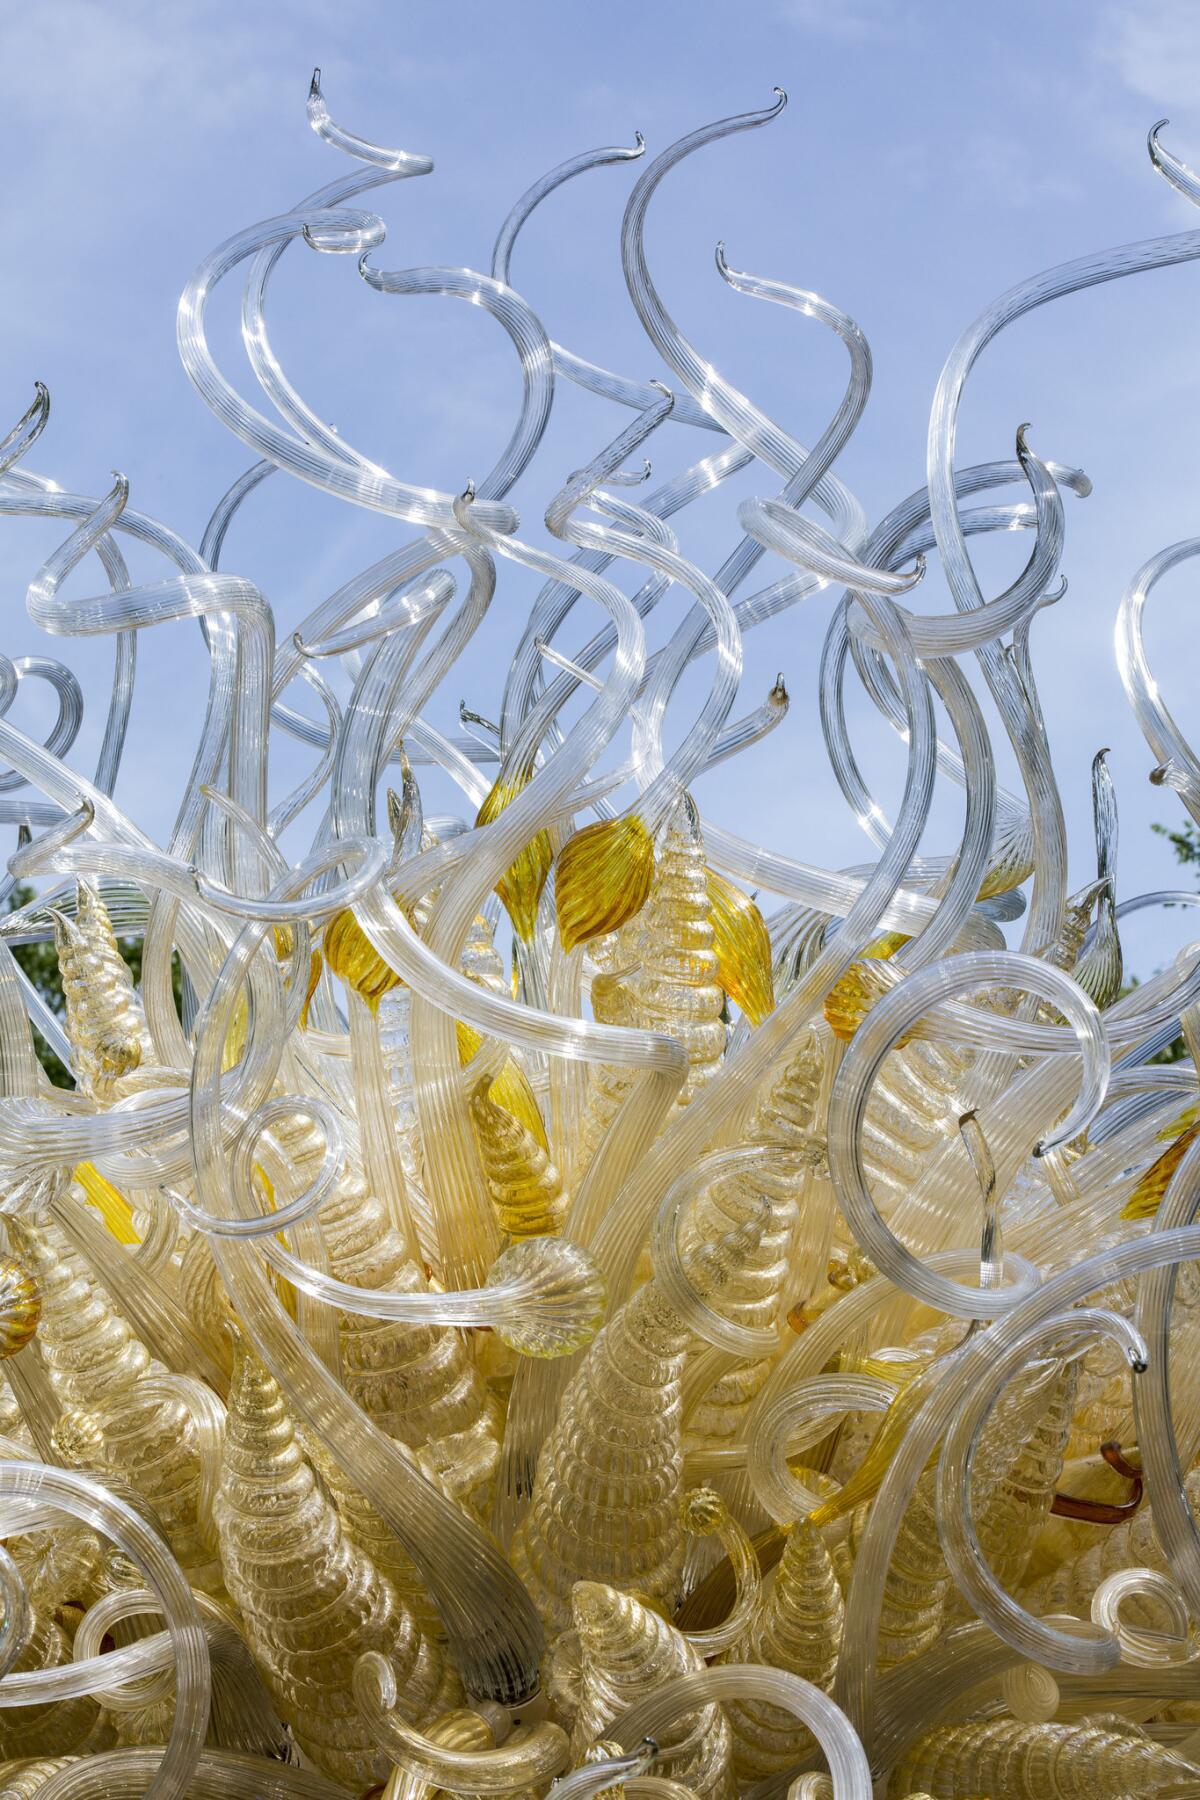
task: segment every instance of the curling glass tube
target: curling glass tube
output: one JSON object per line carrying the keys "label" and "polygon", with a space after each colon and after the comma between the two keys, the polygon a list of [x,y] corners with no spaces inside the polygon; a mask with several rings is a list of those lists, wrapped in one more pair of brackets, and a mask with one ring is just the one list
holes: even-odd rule
{"label": "curling glass tube", "polygon": [[744,1699],[766,1701],[790,1712],[813,1732],[834,1781],[835,1800],[870,1800],[874,1790],[864,1748],[841,1710],[815,1686],[787,1673],[760,1665],[743,1664],[714,1667],[671,1681],[615,1721],[608,1731],[617,1744],[630,1747],[705,1703]]}
{"label": "curling glass tube", "polygon": [[[933,1273],[890,1232],[872,1201],[861,1160],[860,1131],[870,1084],[886,1052],[920,1016],[927,1004],[961,993],[1001,985],[1020,986],[1056,1004],[1073,1025],[1083,1063],[1077,1098],[1066,1119],[1058,1122],[1059,1106],[1045,1116],[1045,1134],[1025,1147],[1040,1152],[1073,1138],[1098,1110],[1103,1098],[1111,1059],[1097,1011],[1075,983],[1044,963],[1016,953],[970,953],[916,972],[873,1007],[843,1060],[830,1102],[830,1172],[848,1221],[865,1253],[895,1282],[931,1304],[969,1318],[991,1318],[1018,1303],[1021,1290],[996,1288],[972,1292]],[[1013,1126],[1027,1134],[1028,1114]]]}
{"label": "curling glass tube", "polygon": [[[990,1330],[963,1345],[908,1433],[882,1482],[867,1531],[860,1544],[847,1607],[843,1654],[835,1691],[853,1721],[866,1728],[875,1681],[872,1639],[877,1625],[883,1578],[904,1508],[932,1448],[949,1425],[972,1386],[1009,1347],[1080,1300],[1115,1281],[1192,1259],[1200,1245],[1200,1227],[1168,1229],[1099,1253],[1052,1277],[995,1321]],[[1192,1192],[1196,1176],[1192,1171],[1186,1191]]]}
{"label": "curling glass tube", "polygon": [[1037,1348],[1073,1348],[1091,1334],[1108,1334],[1124,1353],[1132,1370],[1143,1373],[1147,1365],[1146,1345],[1138,1332],[1121,1315],[1083,1308],[1035,1327],[992,1364],[986,1381],[980,1381],[947,1432],[939,1465],[937,1498],[939,1527],[950,1573],[977,1614],[1029,1661],[1048,1662],[1068,1673],[1099,1674],[1120,1660],[1120,1647],[1113,1634],[1100,1634],[1099,1642],[1057,1631],[1035,1620],[1003,1594],[987,1566],[978,1538],[970,1500],[971,1465],[984,1424],[996,1399]]}
{"label": "curling glass tube", "polygon": [[[201,1751],[209,1701],[210,1677],[207,1643],[191,1589],[167,1547],[130,1506],[79,1474],[35,1464],[0,1463],[0,1511],[6,1533],[36,1527],[58,1512],[77,1520],[109,1539],[139,1566],[161,1609],[174,1652],[177,1701],[170,1732],[151,1785],[137,1789],[169,1800],[180,1800],[191,1791],[191,1781]],[[51,1797],[57,1785],[59,1796],[99,1796],[107,1790],[87,1761],[50,1779]]]}

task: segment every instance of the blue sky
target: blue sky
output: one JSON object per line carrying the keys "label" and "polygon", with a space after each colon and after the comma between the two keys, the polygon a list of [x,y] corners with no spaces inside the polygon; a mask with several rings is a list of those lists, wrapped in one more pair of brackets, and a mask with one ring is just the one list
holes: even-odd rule
{"label": "blue sky", "polygon": [[[1166,113],[1171,147],[1200,163],[1200,9],[1187,0],[987,7],[898,0],[658,0],[651,7],[514,4],[187,0],[38,0],[0,25],[10,137],[0,304],[0,416],[15,420],[39,377],[51,386],[54,416],[31,464],[78,492],[103,493],[115,466],[130,476],[133,503],[197,541],[213,502],[248,459],[194,395],[175,358],[174,315],[179,288],[209,248],[350,167],[309,132],[303,106],[312,65],[320,64],[333,117],[362,135],[433,155],[435,174],[382,193],[389,240],[372,258],[383,269],[444,261],[486,268],[498,223],[533,177],[576,151],[646,133],[650,154],[705,120],[763,105],[778,82],[792,103],[771,127],[711,147],[667,180],[651,208],[648,252],[669,307],[703,353],[804,441],[814,442],[842,391],[841,354],[813,324],[730,294],[711,265],[718,237],[736,266],[813,288],[853,313],[873,345],[876,388],[840,470],[875,519],[922,481],[929,402],[945,352],[986,302],[1026,274],[1107,244],[1193,226],[1195,214],[1150,171],[1144,132]],[[1071,832],[1073,881],[1090,876],[1088,766],[1097,747],[1110,744],[1122,815],[1121,895],[1174,882],[1172,858],[1149,824],[1181,815],[1146,779],[1152,759],[1129,713],[1112,661],[1112,623],[1124,584],[1150,553],[1200,531],[1196,265],[1092,291],[1033,315],[984,356],[967,395],[958,453],[964,463],[1007,455],[1023,419],[1039,454],[1086,467],[1095,495],[1068,503],[1067,598],[1038,621],[1034,652]],[[407,479],[453,489],[488,467],[509,432],[517,390],[511,354],[497,327],[471,309],[370,293],[347,260],[291,250],[279,272],[272,329],[286,367],[308,399],[356,445]],[[793,710],[772,740],[705,779],[698,797],[712,817],[803,858],[837,867],[870,854],[825,765],[816,719],[817,666],[829,595],[747,637],[743,711],[785,671]],[[555,338],[595,360],[646,378],[661,372],[626,299],[616,247],[620,216],[637,166],[598,170],[551,199],[517,246],[513,278]],[[281,635],[353,571],[401,540],[397,528],[281,478],[261,489],[231,533],[224,565],[255,580],[273,603]],[[155,835],[168,828],[203,707],[207,665],[194,627],[165,627],[142,644],[134,727],[116,797]],[[63,654],[95,698],[75,756],[92,768],[112,651],[80,642],[52,644],[27,620],[23,590],[57,536],[52,527],[2,522],[6,652]],[[565,390],[533,468],[516,493],[524,535],[541,543],[544,499],[628,417]],[[429,715],[450,727],[460,698],[490,714],[533,585],[507,570],[485,627]],[[1185,732],[1194,721],[1195,602],[1184,570],[1152,608],[1149,653]],[[712,568],[737,536],[736,500],[771,487],[762,474],[733,485],[680,522],[684,551]],[[856,742],[884,803],[895,800],[898,757],[863,705],[855,714]],[[1147,973],[1186,929],[1180,914],[1130,924],[1131,960]],[[669,425],[652,446],[660,476],[693,460],[696,434]],[[938,800],[926,847],[945,850],[956,838],[960,807],[953,791]],[[225,367],[241,379],[233,294],[214,333]],[[998,592],[1027,541],[990,547],[980,562]],[[919,597],[924,610],[947,608],[935,566]],[[278,792],[301,754],[282,744],[272,771]],[[20,719],[38,724],[40,701],[22,696]]]}

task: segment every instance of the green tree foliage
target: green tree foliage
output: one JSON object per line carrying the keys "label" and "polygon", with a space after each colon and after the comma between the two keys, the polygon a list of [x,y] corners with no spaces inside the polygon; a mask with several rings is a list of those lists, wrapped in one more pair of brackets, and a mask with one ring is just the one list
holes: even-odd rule
{"label": "green tree foliage", "polygon": [[1184,865],[1193,866],[1200,865],[1200,831],[1191,820],[1186,820],[1179,829],[1172,829],[1160,824],[1155,824],[1150,828],[1157,834],[1166,838],[1171,845],[1179,862]]}

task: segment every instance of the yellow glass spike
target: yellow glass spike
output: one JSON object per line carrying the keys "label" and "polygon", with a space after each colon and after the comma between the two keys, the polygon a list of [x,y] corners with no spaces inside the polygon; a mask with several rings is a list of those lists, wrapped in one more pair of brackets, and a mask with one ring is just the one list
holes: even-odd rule
{"label": "yellow glass spike", "polygon": [[[726,1664],[757,1663],[783,1670],[829,1693],[836,1673],[844,1623],[844,1600],[829,1548],[812,1525],[800,1521],[786,1534],[774,1581],[745,1632],[721,1658]],[[733,1761],[739,1792],[787,1771],[812,1751],[813,1739],[799,1719],[761,1700],[726,1705],[733,1736]]]}
{"label": "yellow glass spike", "polygon": [[[675,1626],[628,1591],[622,1592],[602,1582],[584,1579],[576,1583],[571,1594],[572,1621],[580,1639],[580,1667],[577,1712],[572,1726],[571,1759],[577,1763],[631,1702],[682,1676],[698,1672],[705,1666],[699,1653]],[[700,1710],[673,1720],[655,1743],[685,1786],[701,1800],[714,1800],[733,1791],[730,1776],[731,1741],[725,1710],[711,1702]]]}
{"label": "yellow glass spike", "polygon": [[1170,1142],[1178,1137],[1191,1126],[1200,1121],[1200,1104],[1193,1104],[1187,1108],[1169,1125],[1156,1134],[1159,1141]]}
{"label": "yellow glass spike", "polygon": [[598,821],[577,832],[560,852],[556,874],[556,903],[558,927],[563,947],[568,952],[598,936],[615,931],[639,913],[649,894],[654,868],[654,849],[651,835],[636,814],[619,819]]}
{"label": "yellow glass spike", "polygon": [[1200,1121],[1185,1126],[1168,1147],[1144,1173],[1133,1190],[1119,1216],[1124,1220],[1143,1220],[1153,1218],[1157,1212],[1172,1178],[1191,1145],[1200,1133]]}
{"label": "yellow glass spike", "polygon": [[928,1397],[929,1385],[915,1375],[900,1386],[866,1454],[852,1476],[837,1493],[809,1515],[809,1523],[817,1529],[853,1512],[863,1503],[874,1498],[917,1412]]}
{"label": "yellow glass spike", "polygon": [[[536,833],[496,885],[496,891],[502,901],[519,936],[527,943],[532,939],[536,923],[539,900],[553,860],[553,851],[549,834],[543,829]],[[527,770],[522,773],[499,777],[480,807],[476,820],[476,826],[483,826],[495,820],[529,783],[533,771]]]}
{"label": "yellow glass spike", "polygon": [[62,1410],[90,1416],[76,1423],[75,1435],[102,1439],[88,1459],[127,1480],[150,1507],[190,1584],[212,1594],[220,1591],[220,1572],[211,1545],[202,1483],[203,1457],[191,1410],[180,1394],[163,1392],[155,1379],[151,1353],[116,1307],[84,1256],[73,1251],[51,1221],[35,1226],[11,1216],[7,1222],[12,1249],[40,1283],[43,1307],[37,1334],[47,1371]]}
{"label": "yellow glass spike", "polygon": [[513,1240],[558,1235],[569,1203],[558,1170],[548,1153],[506,1108],[488,1094],[488,1082],[485,1076],[470,1101],[471,1117],[485,1177],[499,1229]]}
{"label": "yellow glass spike", "polygon": [[320,950],[314,948],[311,953],[309,972],[304,1001],[299,1018],[300,1029],[307,1029],[310,1006],[321,977],[323,960]]}
{"label": "yellow glass spike", "polygon": [[638,919],[636,971],[630,980],[644,1027],[677,1038],[688,1055],[687,1072],[676,1103],[686,1107],[720,1068],[728,1044],[724,992],[720,986],[699,817],[689,795],[684,794],[677,802],[656,845],[655,869],[650,895]]}
{"label": "yellow glass spike", "polygon": [[[681,1380],[692,1336],[653,1276],[609,1316],[568,1386],[537,1464],[531,1500],[513,1539],[512,1560],[552,1636],[570,1628],[575,1583],[618,1573],[626,1589],[674,1603],[684,1556],[684,1530],[676,1496],[681,1484],[683,1463]],[[761,1243],[766,1210],[715,1241],[684,1252],[684,1266],[694,1291],[724,1311],[724,1295]]]}
{"label": "yellow glass spike", "polygon": [[96,888],[85,879],[77,882],[77,908],[74,920],[52,908],[55,944],[66,1010],[65,1029],[75,1051],[75,1068],[80,1089],[105,1103],[116,1098],[123,1080],[152,1058],[140,1005],[134,989],[131,973],[121,954],[110,919]]}
{"label": "yellow glass spike", "polygon": [[[543,1151],[549,1153],[549,1142],[536,1097],[524,1071],[513,1057],[509,1057],[491,1085],[487,1097],[512,1115],[534,1138]],[[456,1026],[460,1063],[465,1067],[478,1051],[484,1039],[471,1027],[460,1020]]]}
{"label": "yellow glass spike", "polygon": [[[851,1039],[866,1014],[885,990],[870,965],[888,960],[910,939],[902,933],[888,933],[867,945],[862,954],[846,971],[827,996],[824,1007],[824,1016],[832,1031],[845,1042]],[[910,1039],[906,1035],[895,1047],[900,1048]]]}
{"label": "yellow glass spike", "polygon": [[[757,1247],[722,1293],[722,1314],[736,1325],[756,1331],[772,1331],[792,1268],[793,1246],[800,1217],[798,1197],[804,1194],[805,1173],[802,1169],[763,1178],[762,1170],[751,1168],[707,1182],[691,1203],[680,1234],[682,1248],[713,1241],[759,1214],[765,1199],[770,1209]],[[709,1388],[703,1397],[688,1409],[687,1447],[701,1449],[726,1447],[743,1440],[746,1414],[769,1377],[774,1358],[768,1357],[740,1361]],[[804,1143],[799,1133],[788,1137],[779,1105],[772,1114],[781,1129],[775,1138],[756,1136],[762,1113],[758,1108],[747,1131],[748,1142]],[[772,1099],[779,1100],[781,1090],[772,1082]],[[796,1160],[801,1166],[808,1160],[801,1149]]]}
{"label": "yellow glass spike", "polygon": [[[1126,1719],[1109,1716],[1068,1722],[1057,1720],[1030,1722],[1004,1717],[936,1727],[917,1738],[903,1752],[890,1791],[907,1795],[914,1792],[1038,1796],[1038,1800],[1066,1800],[1066,1796],[1117,1794],[1185,1794],[1195,1791],[1196,1768],[1148,1737],[1144,1728]],[[970,1789],[958,1784],[965,1770]]]}
{"label": "yellow glass spike", "polygon": [[719,985],[755,1027],[771,1013],[775,1003],[770,939],[764,919],[752,897],[709,867],[706,873],[714,949],[717,959]]}
{"label": "yellow glass spike", "polygon": [[236,1606],[244,1635],[277,1708],[294,1726],[302,1751],[317,1767],[355,1794],[387,1772],[389,1764],[352,1702],[351,1681],[355,1664],[366,1651],[388,1656],[391,1675],[414,1716],[424,1718],[442,1711],[458,1690],[438,1644],[427,1635],[371,1559],[352,1543],[329,1495],[304,1454],[278,1386],[240,1339],[235,1346],[225,1434],[213,1512],[226,1588]]}
{"label": "yellow glass spike", "polygon": [[89,1161],[76,1166],[74,1174],[88,1199],[100,1214],[108,1230],[121,1244],[136,1245],[141,1241],[133,1226],[132,1210],[127,1200]]}

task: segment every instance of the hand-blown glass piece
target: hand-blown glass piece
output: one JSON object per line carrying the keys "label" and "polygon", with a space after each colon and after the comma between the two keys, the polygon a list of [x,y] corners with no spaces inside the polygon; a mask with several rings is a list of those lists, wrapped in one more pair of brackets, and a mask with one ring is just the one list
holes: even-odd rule
{"label": "hand-blown glass piece", "polygon": [[[680,1633],[650,1607],[634,1597],[599,1583],[579,1582],[572,1592],[572,1618],[579,1642],[579,1682],[571,1748],[578,1757],[607,1733],[607,1728],[628,1706],[671,1678],[701,1669],[702,1660]],[[722,1800],[730,1794],[730,1730],[721,1708],[711,1705],[678,1721],[658,1742],[660,1752],[672,1772],[706,1800]]]}
{"label": "hand-blown glass piece", "polygon": [[[769,1664],[800,1676],[828,1692],[833,1685],[845,1616],[843,1598],[828,1548],[818,1532],[804,1521],[798,1521],[789,1533],[769,1593],[742,1639],[724,1654],[727,1661]],[[734,1767],[739,1781],[747,1784],[795,1767],[813,1747],[811,1737],[788,1713],[769,1704],[733,1703],[727,1708],[733,1734]]]}
{"label": "hand-blown glass piece", "polygon": [[1133,1792],[1147,1796],[1181,1790],[1184,1780],[1196,1781],[1196,1768],[1148,1740],[1137,1726],[1122,1719],[1098,1716],[1094,1721],[1073,1726],[1052,1723],[1027,1725],[1010,1720],[945,1728],[920,1741],[906,1757],[897,1781],[923,1783],[936,1800],[959,1795],[1003,1793],[1017,1800],[1066,1800],[1066,1796],[1091,1795],[1097,1800],[1122,1800]]}
{"label": "hand-blown glass piece", "polygon": [[677,1099],[680,1106],[691,1102],[699,1088],[717,1072],[725,1048],[724,997],[717,980],[718,968],[703,845],[691,803],[684,799],[665,829],[645,907],[640,912],[639,967],[632,983],[643,1025],[668,1034],[685,1044],[688,1058],[687,1077]]}
{"label": "hand-blown glass piece", "polygon": [[94,888],[84,880],[76,884],[77,905],[74,921],[61,912],[55,914],[55,942],[67,1013],[67,1029],[75,1054],[77,1075],[80,1088],[105,1101],[120,1092],[121,1080],[137,1069],[150,1045],[127,963],[122,959],[108,914]]}
{"label": "hand-blown glass piece", "polygon": [[111,1304],[106,1291],[51,1224],[36,1229],[11,1219],[7,1227],[27,1266],[35,1272],[43,1297],[38,1339],[59,1407],[76,1432],[89,1428],[96,1436],[99,1465],[125,1477],[152,1509],[193,1585],[208,1592],[221,1591],[211,1520],[204,1507],[205,1455],[183,1391],[172,1391],[170,1381],[150,1381],[151,1355]]}
{"label": "hand-blown glass piece", "polygon": [[[514,1559],[551,1631],[566,1628],[577,1581],[607,1579],[655,1600],[669,1600],[677,1587],[683,1555],[683,1530],[677,1498],[682,1469],[680,1382],[690,1333],[653,1278],[603,1327],[563,1397],[557,1422],[541,1454],[529,1507],[513,1547]],[[765,1209],[760,1207],[753,1217],[693,1254],[690,1272],[697,1291],[719,1305],[722,1294],[763,1233]]]}
{"label": "hand-blown glass piece", "polygon": [[352,1699],[353,1668],[360,1654],[386,1649],[410,1715],[419,1720],[443,1709],[454,1697],[455,1681],[443,1658],[363,1551],[352,1545],[302,1453],[276,1384],[241,1343],[235,1352],[229,1419],[214,1510],[226,1583],[244,1621],[248,1639],[283,1715],[305,1720],[299,1741],[318,1764],[340,1780],[364,1783],[387,1772]]}
{"label": "hand-blown glass piece", "polygon": [[[1197,229],[1090,254],[1012,286],[952,346],[931,403],[925,484],[873,521],[835,470],[870,397],[871,348],[845,309],[791,281],[715,264],[735,308],[771,303],[795,332],[828,332],[847,369],[842,399],[800,439],[731,383],[667,313],[645,248],[649,209],[679,163],[780,119],[786,99],[699,128],[647,161],[644,140],[575,154],[526,188],[478,267],[392,266],[382,212],[434,166],[426,155],[370,142],[333,120],[316,74],[307,117],[336,162],[328,183],[212,250],[180,297],[178,350],[195,391],[254,459],[217,503],[198,547],[135,508],[125,477],[88,496],[31,467],[51,414],[45,387],[0,443],[0,515],[58,541],[26,589],[35,631],[114,640],[95,765],[80,765],[83,692],[56,657],[0,654],[0,822],[12,827],[0,937],[0,1513],[0,1800],[211,1796],[690,1800],[1117,1800],[1200,1785],[1200,946],[1190,944],[1139,984],[1125,973],[1125,916],[1196,895],[1120,891],[1116,789],[1106,750],[1090,742],[1092,829],[1075,868],[1039,691],[1044,607],[1087,649],[1101,608],[1162,800],[1200,827],[1200,764],[1149,663],[1144,622],[1200,554],[1184,536],[1080,609],[1064,576],[1069,512],[1092,491],[1068,444],[1033,447],[1017,418],[981,464],[956,462],[957,422],[969,373],[997,333],[1086,287],[1200,260]],[[411,297],[470,305],[520,375],[511,431],[493,466],[436,490],[410,437],[395,471],[331,428],[282,365],[268,327],[275,270],[296,245],[340,268],[349,301],[417,330]],[[629,299],[663,379],[634,380],[555,340],[521,285],[522,238],[545,199],[634,164],[619,253]],[[850,868],[821,867],[816,843],[757,843],[720,822],[729,796],[796,785],[781,744],[787,685],[739,702],[747,631],[781,633],[797,603],[826,620],[815,705],[831,775],[871,848]],[[226,562],[238,513],[278,473],[388,520],[390,549],[289,621]],[[164,843],[136,821],[125,756],[171,766],[134,707],[138,645],[183,622],[208,700]],[[257,406],[216,360],[208,309],[234,278]],[[874,713],[897,735],[895,816],[872,794],[855,742]],[[588,391],[592,434],[566,463],[546,430],[566,383]],[[697,562],[696,502],[715,509],[742,477],[715,572]],[[1200,180],[1154,129],[1149,158],[1182,207],[1200,205]],[[15,723],[23,680],[50,685],[59,715],[43,743]],[[989,594],[971,545],[1027,546]],[[454,675],[497,679],[445,717]]]}

